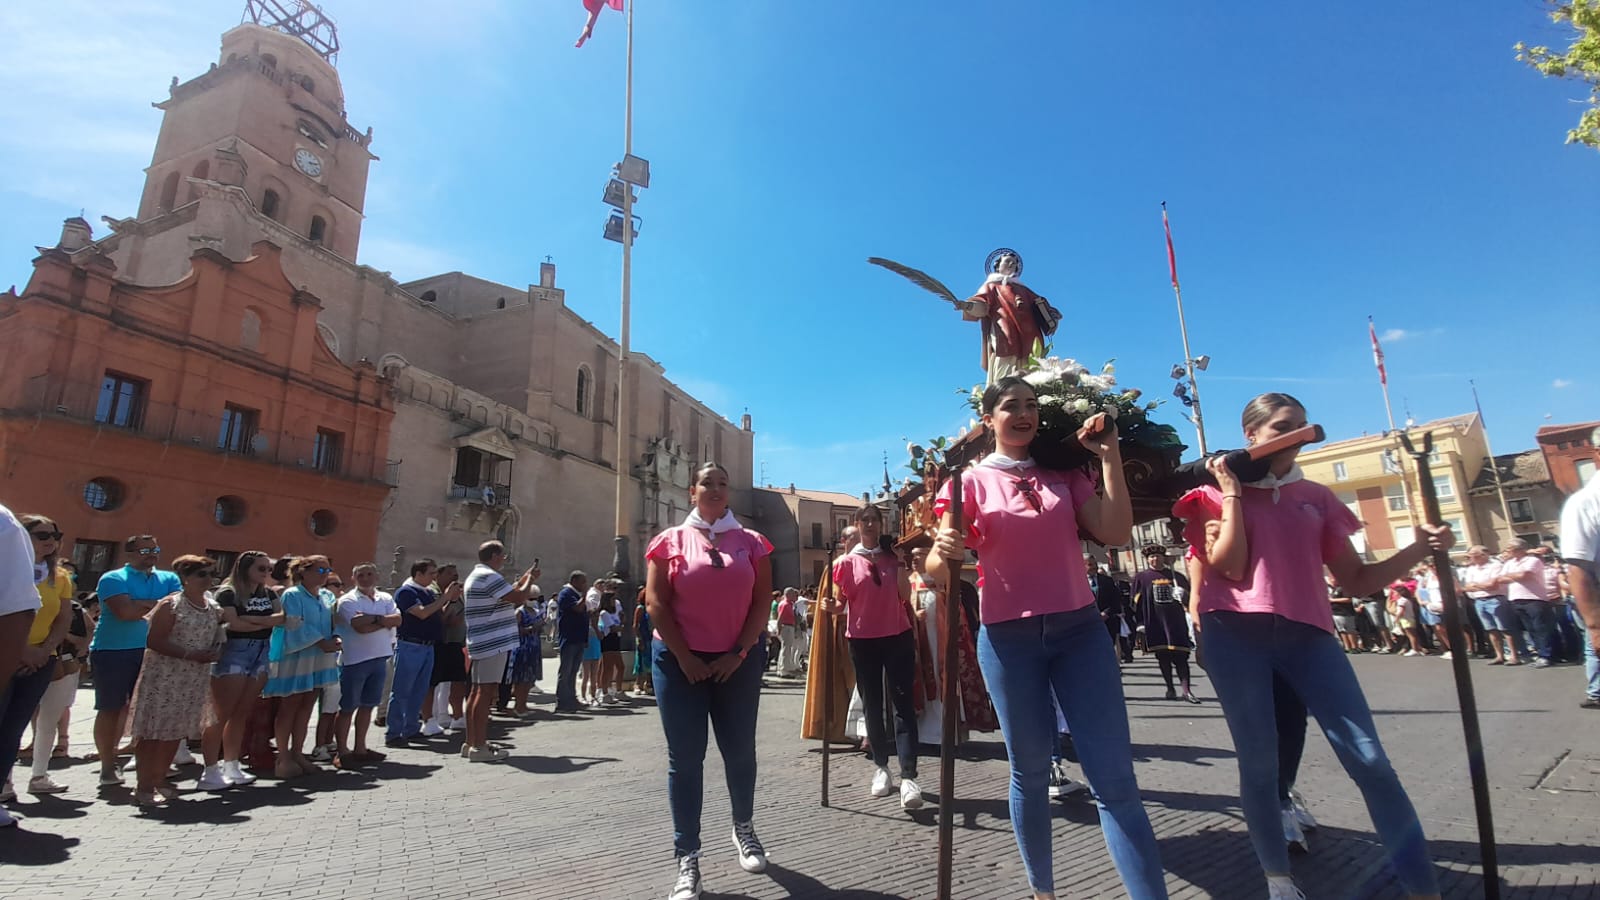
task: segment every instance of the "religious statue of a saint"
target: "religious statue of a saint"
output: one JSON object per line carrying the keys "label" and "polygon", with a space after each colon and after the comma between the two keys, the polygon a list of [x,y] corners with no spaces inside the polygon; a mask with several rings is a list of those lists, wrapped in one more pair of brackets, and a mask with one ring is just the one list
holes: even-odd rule
{"label": "religious statue of a saint", "polygon": [[1054,333],[1062,315],[1044,298],[1035,293],[1019,280],[1023,266],[1021,256],[1009,247],[992,251],[986,261],[986,280],[977,293],[966,300],[960,300],[942,283],[923,272],[888,259],[869,257],[868,262],[893,271],[950,303],[962,313],[964,319],[982,323],[981,362],[990,385],[1006,375],[1021,374],[1029,356],[1043,356],[1043,339]]}
{"label": "religious statue of a saint", "polygon": [[1020,255],[1007,247],[992,251],[986,261],[986,279],[978,291],[960,305],[964,319],[982,322],[982,363],[989,385],[1006,376],[1020,374],[1029,356],[1043,356],[1043,338],[1053,334],[1062,316],[1055,308],[1019,280],[1023,265]]}

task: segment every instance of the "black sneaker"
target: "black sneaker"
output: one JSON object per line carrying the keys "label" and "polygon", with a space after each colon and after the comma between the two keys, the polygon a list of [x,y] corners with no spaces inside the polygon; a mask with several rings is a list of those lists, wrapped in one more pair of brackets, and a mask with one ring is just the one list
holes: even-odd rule
{"label": "black sneaker", "polygon": [[1166,689],[1165,698],[1167,700],[1174,700],[1178,699],[1178,695],[1174,687],[1169,687]]}
{"label": "black sneaker", "polygon": [[1580,703],[1580,708],[1595,709],[1600,709],[1600,698],[1587,698]]}
{"label": "black sneaker", "polygon": [[672,891],[669,896],[669,900],[698,900],[702,892],[701,876],[699,866],[699,853],[693,853],[678,858],[678,874]]}
{"label": "black sneaker", "polygon": [[745,872],[756,873],[763,872],[768,865],[764,849],[755,833],[752,822],[734,823],[732,831],[732,841],[738,853],[740,866]]}

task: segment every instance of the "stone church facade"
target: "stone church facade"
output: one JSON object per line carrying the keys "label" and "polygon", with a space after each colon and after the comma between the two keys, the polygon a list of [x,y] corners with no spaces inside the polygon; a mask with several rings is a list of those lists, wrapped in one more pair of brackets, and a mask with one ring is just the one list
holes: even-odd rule
{"label": "stone church facade", "polygon": [[[613,553],[619,348],[613,340],[566,306],[553,263],[541,264],[537,283],[516,288],[453,272],[403,284],[357,259],[373,133],[350,124],[337,71],[329,61],[298,37],[248,23],[223,34],[219,60],[200,76],[170,86],[159,136],[136,217],[108,221],[112,233],[73,252],[74,259],[100,255],[114,262],[118,279],[137,285],[165,285],[187,277],[192,256],[201,249],[235,262],[250,258],[259,241],[276,246],[287,282],[318,299],[317,339],[345,365],[370,364],[393,392],[388,471],[392,489],[370,546],[377,563],[403,579],[408,561],[424,555],[468,564],[478,543],[497,536],[507,541],[515,565],[541,560],[547,593],[574,567],[596,574],[611,567]],[[635,350],[630,358],[630,443],[623,464],[630,473],[631,572],[639,577],[644,543],[686,514],[689,474],[700,460],[715,459],[728,467],[735,488],[734,511],[747,519],[752,512],[752,428],[748,415],[736,426],[672,383],[658,363]],[[341,569],[360,560],[336,560]]]}

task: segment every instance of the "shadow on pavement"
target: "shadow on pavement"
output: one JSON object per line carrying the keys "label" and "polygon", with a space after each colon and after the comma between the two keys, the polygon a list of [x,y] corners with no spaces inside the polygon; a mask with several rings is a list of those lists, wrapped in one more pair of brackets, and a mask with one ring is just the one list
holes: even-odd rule
{"label": "shadow on pavement", "polygon": [[46,866],[64,862],[70,858],[72,849],[81,844],[78,838],[34,831],[29,826],[28,822],[22,820],[0,845],[0,864],[11,866]]}
{"label": "shadow on pavement", "polygon": [[508,766],[533,774],[566,774],[583,771],[599,764],[620,762],[618,758],[558,757],[532,756],[514,756],[504,762]]}
{"label": "shadow on pavement", "polygon": [[1137,762],[1145,763],[1154,761],[1179,762],[1210,767],[1216,764],[1202,760],[1230,760],[1230,765],[1236,754],[1232,748],[1218,748],[1183,745],[1159,744],[1133,744],[1133,759]]}
{"label": "shadow on pavement", "polygon": [[[764,874],[784,889],[788,897],[794,900],[870,900],[903,900],[902,895],[884,893],[879,891],[855,889],[833,889],[811,876],[770,863]],[[701,895],[708,900],[751,900],[747,894],[707,892]]]}

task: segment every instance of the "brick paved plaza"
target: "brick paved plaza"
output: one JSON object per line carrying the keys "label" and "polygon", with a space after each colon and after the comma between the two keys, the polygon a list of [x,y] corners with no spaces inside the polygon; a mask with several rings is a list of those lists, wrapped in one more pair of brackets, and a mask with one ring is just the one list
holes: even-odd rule
{"label": "brick paved plaza", "polygon": [[[96,796],[94,765],[79,761],[53,772],[71,791],[55,798],[20,797],[21,829],[0,835],[0,898],[287,898],[394,897],[660,900],[670,886],[672,870],[662,737],[652,706],[641,701],[629,709],[493,726],[514,750],[506,764],[470,764],[456,756],[459,739],[437,739],[428,748],[394,751],[386,763],[365,773],[331,773],[280,787],[269,781],[217,795],[190,792],[172,808],[142,815],[123,789]],[[832,809],[818,807],[819,754],[798,735],[800,685],[774,680],[762,699],[757,823],[773,864],[763,876],[742,873],[729,846],[726,800],[715,761],[707,769],[705,896],[716,898],[928,898],[934,896],[935,811],[903,814],[894,800],[867,797],[868,766],[858,755],[835,756]],[[1579,709],[1581,669],[1501,670],[1474,662],[1508,898],[1600,898],[1600,713]],[[1235,764],[1224,721],[1202,677],[1203,706],[1164,701],[1154,662],[1141,659],[1124,671],[1141,785],[1158,836],[1173,898],[1259,898],[1265,895],[1237,805]],[[1355,661],[1388,747],[1423,817],[1448,897],[1482,897],[1470,790],[1447,662],[1364,655]],[[1294,872],[1312,900],[1397,897],[1363,807],[1314,726],[1299,785],[1322,825]],[[955,873],[958,898],[1022,898],[1028,895],[1007,819],[1003,746],[986,736],[964,748],[958,787]],[[1076,898],[1123,896],[1088,802],[1058,804],[1055,843],[1059,895]],[[89,750],[90,696],[83,693],[74,719],[73,752]],[[937,787],[937,762],[928,761],[923,785]]]}

